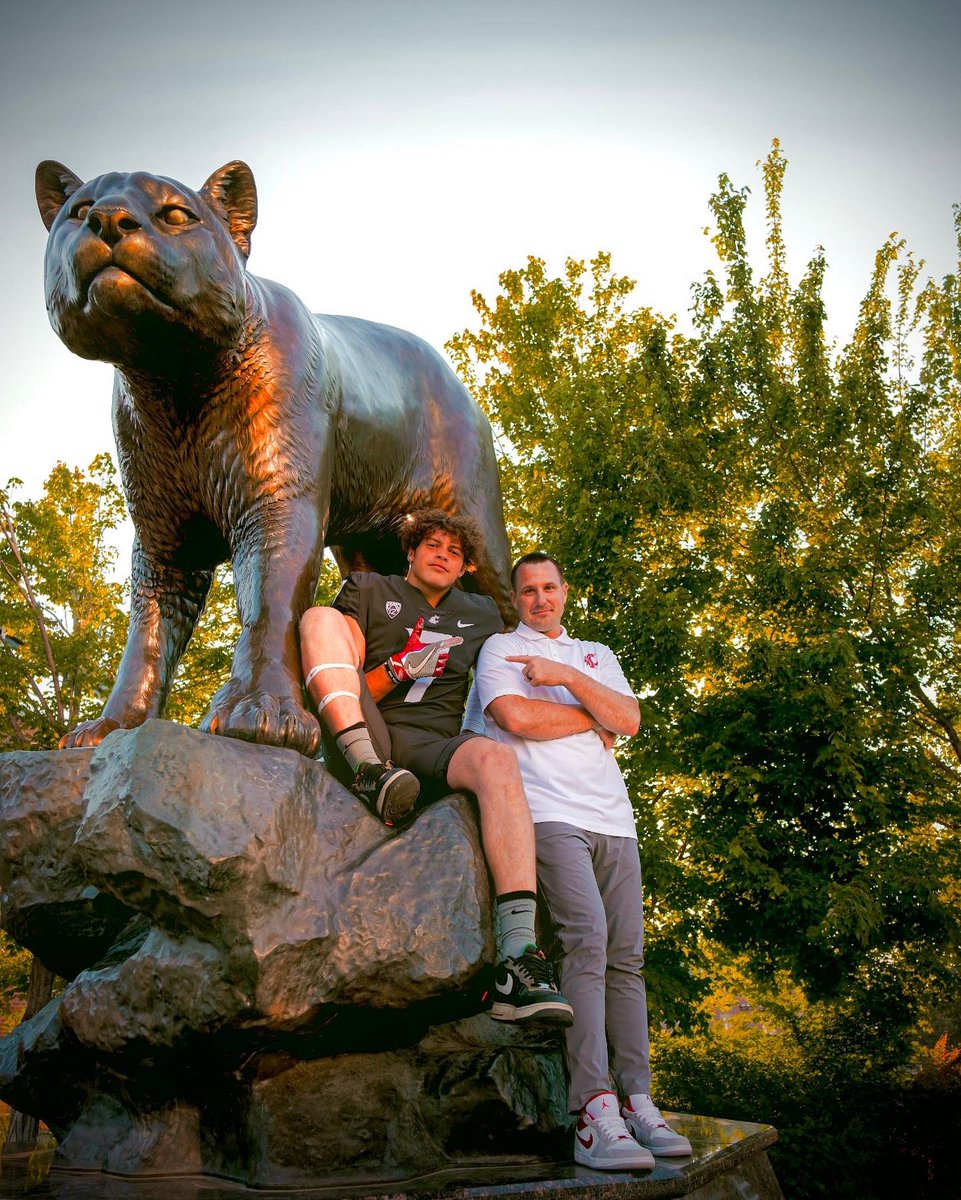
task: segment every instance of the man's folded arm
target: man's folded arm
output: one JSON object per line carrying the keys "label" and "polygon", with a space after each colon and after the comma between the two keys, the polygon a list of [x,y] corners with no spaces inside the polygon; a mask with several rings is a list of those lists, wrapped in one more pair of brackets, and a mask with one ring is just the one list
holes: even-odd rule
{"label": "man's folded arm", "polygon": [[[630,686],[611,653],[602,647],[608,678],[612,678],[621,687],[611,687],[571,665],[538,655],[512,655],[501,661],[516,664],[532,687],[563,687],[593,719],[592,723],[616,735],[632,736],[638,732],[640,725],[640,711],[638,701],[630,690]],[[485,690],[482,686],[481,693],[483,701]]]}
{"label": "man's folded arm", "polygon": [[596,729],[597,721],[586,709],[579,705],[560,704],[552,701],[529,699],[515,695],[504,695],[494,698],[487,707],[486,712],[500,728],[517,736],[535,740],[551,740]]}
{"label": "man's folded arm", "polygon": [[636,696],[620,692],[590,677],[576,668],[570,668],[571,676],[565,683],[569,691],[599,725],[617,735],[635,736],[640,727],[640,709]]}

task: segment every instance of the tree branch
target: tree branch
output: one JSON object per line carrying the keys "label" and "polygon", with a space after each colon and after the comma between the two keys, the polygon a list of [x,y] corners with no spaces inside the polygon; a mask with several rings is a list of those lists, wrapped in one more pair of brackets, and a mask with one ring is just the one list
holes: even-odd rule
{"label": "tree branch", "polygon": [[916,677],[902,672],[903,677],[907,683],[909,690],[919,702],[922,708],[932,721],[942,729],[957,759],[961,763],[961,737],[950,718],[927,694]]}
{"label": "tree branch", "polygon": [[[65,729],[65,717],[58,669],[42,608],[35,595],[21,552],[12,517],[9,511],[4,508],[3,515],[4,536],[21,572],[22,585],[18,584],[27,601],[37,623],[53,685],[60,728]],[[13,577],[8,567],[6,572]]]}

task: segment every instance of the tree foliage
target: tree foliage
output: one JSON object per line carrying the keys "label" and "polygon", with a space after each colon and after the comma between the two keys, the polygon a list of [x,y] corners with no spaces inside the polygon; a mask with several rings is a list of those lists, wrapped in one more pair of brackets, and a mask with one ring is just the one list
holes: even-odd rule
{"label": "tree foliage", "polygon": [[703,976],[703,938],[749,957],[757,973],[786,969],[815,997],[865,997],[904,975],[919,989],[947,978],[960,937],[958,909],[961,661],[957,632],[961,586],[961,521],[956,500],[961,470],[961,309],[957,275],[919,285],[921,267],[894,234],[877,254],[853,335],[839,351],[827,338],[822,290],[827,260],[819,248],[798,281],[789,279],[780,205],[786,161],[776,143],[761,166],[766,218],[766,260],[759,272],[752,262],[744,219],[749,192],[722,176],[710,203],[716,265],[692,288],[692,331],[633,301],[634,282],[616,274],[606,253],[552,275],[539,258],[503,274],[495,300],[473,295],[480,326],[454,337],[448,348],[496,427],[512,539],[518,552],[541,546],[564,562],[574,598],[568,624],[611,643],[641,697],[646,729],[621,755],[637,815],[650,904],[652,993],[663,1015],[677,1016]]}
{"label": "tree foliage", "polygon": [[[50,749],[69,729],[99,713],[111,689],[123,648],[127,625],[126,586],[117,581],[114,536],[124,517],[124,506],[111,456],[101,453],[85,471],[58,463],[47,478],[42,496],[36,500],[15,498],[20,482],[12,479],[0,493],[0,749]],[[180,668],[164,714],[185,724],[198,725],[213,693],[228,677],[238,631],[235,598],[229,570],[219,571],[203,614]]]}
{"label": "tree foliage", "polygon": [[40,500],[14,500],[18,480],[0,490],[0,689],[0,749],[52,748],[78,722],[96,714],[106,698],[116,670],[126,623],[123,608],[124,585],[111,580],[115,554],[108,540],[122,520],[124,508],[110,457],[100,454],[85,472],[58,463],[48,478]]}
{"label": "tree foliage", "polygon": [[[944,1038],[923,1053],[912,1071],[890,1034],[886,1002],[898,998],[878,989],[873,1008],[847,1001],[809,1005],[789,986],[772,1003],[764,1000],[729,1020],[715,1020],[708,1029],[687,1035],[656,1030],[653,1039],[654,1070],[660,1103],[670,1109],[775,1125],[780,1137],[769,1153],[785,1195],[800,1200],[881,1200],[910,1197],[914,1200],[934,1200],[957,1195],[955,1164],[950,1152],[961,1130],[961,1078],[957,1055]],[[782,1002],[790,994],[794,1009],[786,1013]]]}
{"label": "tree foliage", "polygon": [[29,953],[21,948],[0,930],[0,1036],[5,1035],[17,1021],[13,1006],[23,1003],[29,985],[31,958]]}

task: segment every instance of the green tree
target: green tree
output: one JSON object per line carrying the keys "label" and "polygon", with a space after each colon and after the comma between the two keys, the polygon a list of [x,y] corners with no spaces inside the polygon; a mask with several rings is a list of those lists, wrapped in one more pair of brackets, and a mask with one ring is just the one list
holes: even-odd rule
{"label": "green tree", "polygon": [[122,648],[126,619],[123,609],[124,587],[111,579],[115,553],[108,540],[123,518],[124,508],[110,457],[100,454],[85,473],[58,463],[49,476],[40,500],[13,500],[18,481],[12,480],[0,493],[0,618],[3,645],[0,649],[0,749],[52,748],[69,729],[99,711],[110,688]]}
{"label": "green tree", "polygon": [[461,373],[490,416],[499,442],[511,536],[518,552],[540,545],[564,560],[576,602],[569,614],[573,630],[590,629],[615,648],[643,702],[646,729],[621,755],[637,814],[652,920],[650,990],[663,1016],[679,1016],[705,976],[701,939],[710,937],[732,954],[746,953],[759,974],[785,968],[816,997],[892,995],[891,975],[911,980],[891,1014],[892,1029],[910,1021],[912,996],[948,978],[961,931],[955,899],[959,874],[958,606],[961,588],[958,400],[961,320],[957,276],[918,287],[920,267],[893,236],[878,254],[853,336],[839,353],[828,343],[821,290],[827,262],[819,249],[796,285],[788,278],[780,201],[786,162],[776,142],[762,166],[767,223],[767,260],[759,275],[750,259],[743,220],[749,194],[723,177],[710,201],[717,266],[693,287],[693,331],[682,335],[670,319],[631,304],[634,282],[615,274],[605,253],[553,277],[539,258],[503,274],[495,301],[473,296],[481,324],[448,344]]}
{"label": "green tree", "polygon": [[15,1023],[14,1007],[22,1004],[26,996],[29,982],[31,965],[31,956],[0,930],[0,1036],[5,1035]]}
{"label": "green tree", "polygon": [[[102,453],[85,472],[58,463],[49,476],[39,500],[14,499],[19,483],[13,479],[0,493],[0,629],[0,749],[54,748],[63,734],[99,712],[111,688],[125,640],[127,586],[116,579],[116,551],[111,540],[125,513],[111,457]],[[229,567],[218,572],[203,614],[180,667],[164,715],[185,724],[199,725],[213,692],[228,678],[238,627],[235,598]]]}

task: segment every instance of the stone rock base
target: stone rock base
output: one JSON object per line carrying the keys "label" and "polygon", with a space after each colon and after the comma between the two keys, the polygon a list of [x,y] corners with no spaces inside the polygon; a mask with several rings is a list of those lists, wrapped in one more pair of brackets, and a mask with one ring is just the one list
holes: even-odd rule
{"label": "stone rock base", "polygon": [[[224,1076],[220,1085],[195,1103],[179,1100],[148,1112],[123,1095],[93,1095],[55,1153],[55,1167],[142,1178],[154,1175],[212,1175],[258,1188],[308,1188],[318,1183],[395,1181],[462,1164],[482,1163],[507,1156],[555,1159],[566,1154],[571,1120],[564,1108],[565,1088],[559,1038],[500,1025],[484,1014],[435,1027],[413,1048],[339,1055],[292,1063],[282,1055],[272,1064],[277,1073],[247,1081]],[[260,1070],[271,1070],[271,1060],[260,1058]]]}
{"label": "stone rock base", "polygon": [[[493,1196],[506,1200],[666,1200],[669,1196],[692,1200],[784,1200],[766,1152],[778,1137],[770,1126],[669,1113],[671,1124],[691,1139],[694,1154],[688,1159],[657,1159],[653,1170],[630,1172],[600,1172],[577,1166],[571,1160],[571,1135],[565,1132],[550,1162],[530,1155],[494,1155],[471,1166],[452,1162],[437,1170],[387,1178],[382,1164],[375,1163],[366,1179],[358,1172],[349,1184],[330,1174],[319,1174],[306,1186],[268,1184],[260,1190],[214,1176],[122,1177],[49,1168],[52,1151],[3,1160],[0,1176],[1,1200],[35,1200],[39,1195],[54,1200],[243,1200],[257,1196],[278,1200],[484,1200]],[[363,1124],[373,1129],[377,1113],[371,1109],[362,1114]],[[287,1157],[296,1156],[298,1141],[287,1147]]]}

